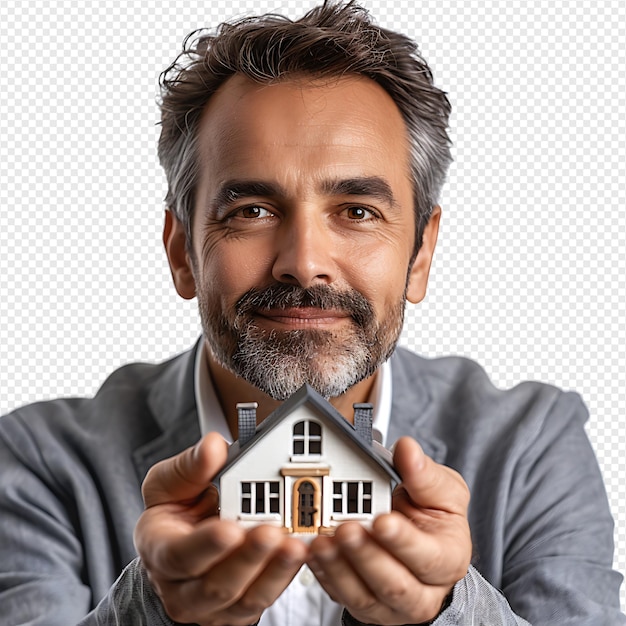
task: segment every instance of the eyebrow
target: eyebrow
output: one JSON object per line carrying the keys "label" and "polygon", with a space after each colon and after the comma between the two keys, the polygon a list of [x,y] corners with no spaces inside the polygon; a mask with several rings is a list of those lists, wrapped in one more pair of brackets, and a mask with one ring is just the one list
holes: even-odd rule
{"label": "eyebrow", "polygon": [[[320,190],[322,194],[328,196],[363,196],[375,198],[396,209],[398,205],[389,182],[378,176],[365,176],[342,179],[333,179],[321,181]],[[218,212],[242,198],[257,196],[264,197],[279,197],[287,195],[280,185],[268,182],[255,180],[231,180],[224,183],[220,186],[210,204],[213,211]]]}
{"label": "eyebrow", "polygon": [[341,179],[324,181],[321,188],[324,194],[329,195],[366,196],[375,198],[386,203],[391,207],[397,208],[398,204],[395,198],[390,184],[383,178],[376,176],[369,176],[365,177],[357,177],[346,179]]}
{"label": "eyebrow", "polygon": [[248,181],[233,180],[223,183],[218,189],[216,194],[210,203],[210,207],[217,213],[223,208],[227,207],[241,198],[256,196],[268,197],[280,195],[281,189],[276,185],[261,181]]}

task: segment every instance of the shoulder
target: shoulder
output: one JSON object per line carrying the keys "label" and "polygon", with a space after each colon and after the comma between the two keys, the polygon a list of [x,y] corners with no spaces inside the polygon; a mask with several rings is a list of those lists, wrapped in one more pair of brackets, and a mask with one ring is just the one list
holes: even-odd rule
{"label": "shoulder", "polygon": [[432,388],[445,390],[458,387],[460,383],[467,385],[477,385],[482,388],[495,388],[486,373],[483,367],[476,362],[466,357],[452,356],[429,358],[419,355],[405,348],[398,347],[392,358],[392,369],[394,378],[408,382],[412,380],[420,379],[428,384]]}
{"label": "shoulder", "polygon": [[42,456],[56,448],[68,449],[82,447],[89,450],[90,442],[106,447],[109,440],[117,446],[124,441],[132,448],[156,430],[149,425],[153,422],[151,403],[159,403],[153,396],[161,394],[176,397],[173,387],[177,386],[179,392],[184,380],[193,387],[193,350],[161,363],[134,363],[125,365],[112,373],[92,398],[62,398],[25,405],[0,418],[0,441],[18,456]]}
{"label": "shoulder", "polygon": [[502,389],[495,386],[482,366],[470,359],[463,357],[424,358],[404,348],[398,348],[392,359],[393,393],[401,396],[420,393],[427,396],[428,413],[437,423],[436,430],[459,429],[485,429],[484,434],[493,429],[494,434],[511,429],[530,437],[545,427],[546,420],[584,423],[588,417],[588,412],[580,396],[574,392],[566,392],[553,385],[534,381],[524,381],[508,389]]}

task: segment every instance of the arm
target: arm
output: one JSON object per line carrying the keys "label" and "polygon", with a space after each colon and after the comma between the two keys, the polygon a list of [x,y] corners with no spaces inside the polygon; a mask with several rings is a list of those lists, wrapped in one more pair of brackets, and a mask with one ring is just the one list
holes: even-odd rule
{"label": "arm", "polygon": [[561,393],[541,420],[534,436],[524,441],[511,480],[505,532],[502,587],[512,606],[534,624],[552,623],[577,625],[612,626],[626,623],[626,618],[619,609],[619,589],[622,577],[612,569],[613,551],[613,524],[603,482],[596,459],[584,430],[587,410],[577,394]]}
{"label": "arm", "polygon": [[70,511],[62,489],[48,469],[38,447],[27,431],[14,416],[2,417],[0,436],[0,625],[28,624],[34,626],[64,626],[74,624],[88,612],[92,591],[80,576],[83,560],[83,550],[72,523]]}

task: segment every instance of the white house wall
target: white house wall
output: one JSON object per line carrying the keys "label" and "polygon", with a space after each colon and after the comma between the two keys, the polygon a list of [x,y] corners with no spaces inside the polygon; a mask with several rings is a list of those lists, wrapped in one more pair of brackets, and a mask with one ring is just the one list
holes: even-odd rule
{"label": "white house wall", "polygon": [[[262,523],[272,523],[290,528],[292,524],[292,499],[293,485],[301,476],[281,476],[281,468],[306,467],[319,467],[323,475],[326,470],[328,475],[312,476],[321,489],[322,497],[321,525],[327,527],[336,525],[348,517],[354,520],[354,516],[333,516],[333,481],[372,481],[372,514],[360,517],[361,521],[367,522],[379,512],[388,511],[390,506],[390,483],[388,475],[378,464],[344,436],[341,432],[328,423],[328,419],[319,415],[309,407],[305,405],[299,407],[273,427],[272,431],[254,443],[254,448],[247,451],[222,475],[220,483],[220,498],[221,516],[226,519],[235,519],[245,526],[252,526]],[[274,514],[242,516],[239,512],[241,500],[240,485],[242,481],[258,482],[278,481],[280,485],[279,496],[284,517]],[[294,423],[311,418],[322,425],[322,455],[313,457],[292,456],[292,437]],[[303,459],[311,460],[304,464]]]}

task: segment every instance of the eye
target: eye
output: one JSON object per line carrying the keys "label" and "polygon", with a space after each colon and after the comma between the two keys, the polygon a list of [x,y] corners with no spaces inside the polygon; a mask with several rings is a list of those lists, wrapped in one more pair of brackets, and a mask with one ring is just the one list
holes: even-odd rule
{"label": "eye", "polygon": [[356,221],[363,221],[367,220],[376,219],[380,216],[373,210],[363,206],[357,205],[353,205],[355,206],[350,206],[345,209],[345,213],[347,217],[351,220]]}
{"label": "eye", "polygon": [[261,206],[255,205],[249,205],[251,206],[246,206],[239,209],[235,212],[234,216],[249,219],[257,219],[262,218],[273,217],[273,213],[267,209]]}

